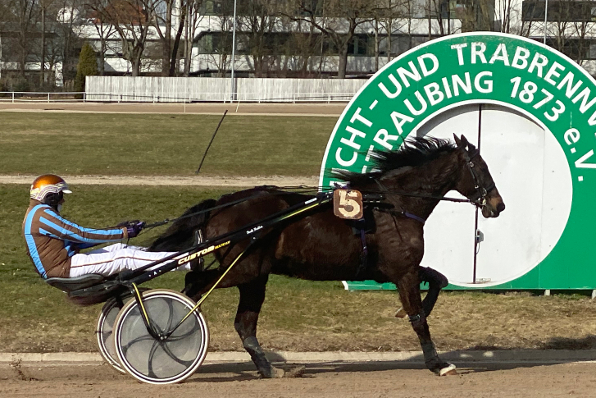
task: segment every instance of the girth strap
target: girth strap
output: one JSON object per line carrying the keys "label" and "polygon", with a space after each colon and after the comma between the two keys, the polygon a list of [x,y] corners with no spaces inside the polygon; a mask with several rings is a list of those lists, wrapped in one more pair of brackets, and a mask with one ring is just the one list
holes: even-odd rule
{"label": "girth strap", "polygon": [[426,221],[427,220],[414,214],[406,211],[402,211],[397,213],[400,213],[406,217],[413,219],[422,223],[423,224],[425,224]]}
{"label": "girth strap", "polygon": [[374,209],[379,211],[382,212],[388,213],[395,216],[400,215],[417,221],[425,225],[426,219],[418,216],[414,214],[407,211],[401,210],[396,210],[396,209],[392,207],[388,208],[388,207],[375,206]]}
{"label": "girth strap", "polygon": [[362,250],[360,258],[360,264],[357,270],[356,275],[357,279],[359,277],[367,270],[368,266],[368,248],[366,240],[366,232],[364,228],[360,228],[360,235],[362,246]]}
{"label": "girth strap", "polygon": [[349,225],[351,225],[355,235],[359,236],[361,241],[362,249],[360,256],[360,263],[356,272],[356,279],[363,277],[369,265],[368,257],[369,253],[366,237],[366,233],[374,233],[376,227],[374,217],[370,208],[365,208],[364,217],[360,219],[347,221]]}

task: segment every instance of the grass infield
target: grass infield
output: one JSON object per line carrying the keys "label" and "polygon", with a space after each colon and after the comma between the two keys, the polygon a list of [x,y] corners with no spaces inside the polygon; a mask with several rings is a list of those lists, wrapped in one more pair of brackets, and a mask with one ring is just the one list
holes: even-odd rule
{"label": "grass infield", "polygon": [[[49,172],[70,175],[193,175],[222,116],[207,115],[117,114],[19,113],[2,112],[0,130],[0,174],[41,174]],[[225,118],[214,140],[201,170],[201,174],[243,176],[265,175],[308,176],[318,175],[325,147],[336,120],[328,117],[314,117],[244,116],[232,115]]]}

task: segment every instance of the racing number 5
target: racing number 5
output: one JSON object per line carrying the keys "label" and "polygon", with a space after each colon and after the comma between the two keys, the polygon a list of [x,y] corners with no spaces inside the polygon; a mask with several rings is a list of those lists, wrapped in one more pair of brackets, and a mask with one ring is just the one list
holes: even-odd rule
{"label": "racing number 5", "polygon": [[334,204],[334,213],[337,217],[345,219],[359,219],[363,217],[363,212],[362,195],[358,190],[340,189],[336,189],[334,192],[334,196],[333,200]]}

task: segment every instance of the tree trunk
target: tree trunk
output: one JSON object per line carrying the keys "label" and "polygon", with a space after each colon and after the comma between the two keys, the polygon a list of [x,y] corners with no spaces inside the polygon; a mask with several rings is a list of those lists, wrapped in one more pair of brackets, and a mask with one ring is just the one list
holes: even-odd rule
{"label": "tree trunk", "polygon": [[162,76],[172,76],[170,73],[171,40],[172,16],[172,1],[167,1],[167,7],[165,21],[165,37],[163,42],[162,57]]}
{"label": "tree trunk", "polygon": [[101,49],[100,53],[99,72],[100,76],[104,76],[105,74],[105,60],[106,44],[103,35],[101,35],[100,42]]}
{"label": "tree trunk", "polygon": [[40,86],[43,89],[45,81],[44,77],[45,61],[45,8],[46,7],[42,6],[41,13],[41,47],[40,76]]}
{"label": "tree trunk", "polygon": [[341,79],[345,79],[347,67],[348,49],[347,43],[339,49],[338,53],[339,57],[338,74],[338,78]]}
{"label": "tree trunk", "polygon": [[169,68],[169,76],[175,76],[176,74],[177,56],[180,43],[181,39],[182,32],[185,24],[186,12],[186,7],[182,7],[182,12],[181,16],[172,51]]}

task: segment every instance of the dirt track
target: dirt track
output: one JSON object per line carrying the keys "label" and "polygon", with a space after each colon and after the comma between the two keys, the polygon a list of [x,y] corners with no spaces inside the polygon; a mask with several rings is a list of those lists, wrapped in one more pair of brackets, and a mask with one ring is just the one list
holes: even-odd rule
{"label": "dirt track", "polygon": [[182,103],[112,103],[90,102],[84,103],[80,102],[28,102],[0,102],[0,111],[35,112],[97,112],[120,113],[156,113],[179,114],[213,114],[222,115],[224,111],[228,109],[228,116],[250,114],[257,114],[281,116],[285,115],[302,116],[321,116],[338,117],[344,110],[346,103],[342,102],[336,103],[302,103],[298,104],[286,103],[201,103],[186,104]]}
{"label": "dirt track", "polygon": [[251,364],[208,364],[201,367],[196,374],[180,385],[156,386],[138,383],[129,376],[118,374],[106,365],[47,366],[31,365],[20,365],[20,369],[3,364],[0,368],[0,394],[3,398],[22,397],[62,397],[66,398],[109,397],[245,397],[323,397],[327,398],[366,397],[458,398],[469,397],[515,397],[534,398],[571,396],[582,397],[594,397],[596,387],[596,363],[575,363],[539,366],[494,364],[487,366],[460,367],[458,376],[438,377],[416,365],[393,362],[377,362],[356,364],[338,363],[316,364],[307,365],[302,378],[265,380],[258,379]]}
{"label": "dirt track", "polygon": [[[149,176],[90,176],[62,175],[71,184],[75,185],[79,184],[88,185],[122,185],[145,186],[199,186],[242,187],[250,187],[262,185],[289,186],[316,186],[318,183],[318,176],[306,177],[266,176],[256,177],[233,177],[229,176],[217,177],[195,176],[190,177],[174,176],[161,177]],[[34,175],[0,175],[0,184],[29,184],[37,177]]]}

